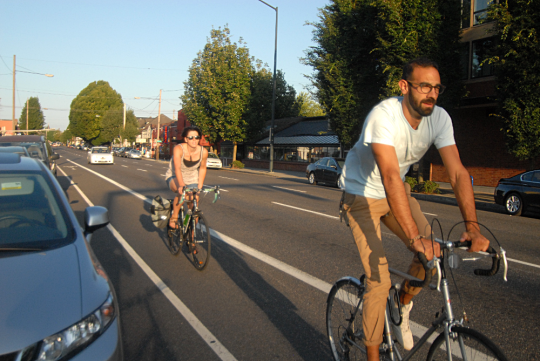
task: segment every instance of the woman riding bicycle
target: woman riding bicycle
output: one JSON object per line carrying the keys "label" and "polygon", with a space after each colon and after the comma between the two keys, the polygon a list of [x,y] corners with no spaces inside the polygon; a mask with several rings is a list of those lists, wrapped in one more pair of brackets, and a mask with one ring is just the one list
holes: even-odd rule
{"label": "woman riding bicycle", "polygon": [[[184,187],[202,189],[207,170],[206,165],[208,155],[208,151],[199,144],[201,137],[201,132],[199,128],[194,126],[185,127],[182,133],[182,142],[174,147],[173,154],[167,171],[165,177],[170,190],[176,194],[173,204],[173,209],[169,223],[169,227],[173,228],[177,228],[179,210],[183,203],[178,204],[178,200],[179,194]],[[185,199],[189,201],[193,200],[193,194],[190,192],[185,194]]]}

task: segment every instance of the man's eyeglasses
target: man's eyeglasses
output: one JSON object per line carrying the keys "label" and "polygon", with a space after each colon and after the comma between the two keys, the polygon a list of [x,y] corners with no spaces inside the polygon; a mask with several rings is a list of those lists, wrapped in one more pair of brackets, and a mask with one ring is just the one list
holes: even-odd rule
{"label": "man's eyeglasses", "polygon": [[190,136],[186,137],[187,139],[191,140],[195,139],[198,140],[202,137],[198,136]]}
{"label": "man's eyeglasses", "polygon": [[440,84],[435,86],[432,85],[428,83],[421,83],[415,86],[415,83],[409,82],[411,81],[406,80],[408,84],[409,84],[420,92],[424,94],[428,94],[434,89],[436,94],[441,94],[445,92],[446,86]]}

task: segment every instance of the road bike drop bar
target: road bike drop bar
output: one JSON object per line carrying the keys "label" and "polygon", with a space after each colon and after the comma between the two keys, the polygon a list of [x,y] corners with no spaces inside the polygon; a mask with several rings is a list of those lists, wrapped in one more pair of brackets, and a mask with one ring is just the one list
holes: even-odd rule
{"label": "road bike drop bar", "polygon": [[441,240],[441,239],[436,238],[433,240],[441,245],[441,258],[435,257],[430,261],[428,261],[424,253],[419,252],[418,257],[424,268],[425,272],[425,276],[424,280],[410,280],[409,284],[414,287],[423,287],[430,285],[432,277],[432,269],[435,268],[437,269],[438,278],[436,290],[440,291],[441,272],[441,261],[444,257],[444,251],[446,250],[452,253],[448,257],[448,263],[451,268],[457,268],[460,261],[474,261],[486,257],[492,257],[492,264],[491,269],[475,269],[473,274],[481,276],[493,276],[499,272],[501,259],[502,259],[504,271],[503,277],[504,281],[507,281],[507,273],[508,265],[506,256],[506,252],[501,246],[498,254],[492,246],[487,249],[487,254],[481,257],[474,257],[461,259],[458,255],[453,253],[454,248],[462,248],[467,249],[471,247],[471,241],[462,242],[458,241],[454,242]]}
{"label": "road bike drop bar", "polygon": [[183,193],[182,191],[181,197],[179,197],[177,205],[178,204],[183,203],[185,200],[185,194],[188,192],[193,192],[194,195],[198,193],[202,193],[206,194],[211,192],[215,192],[214,200],[211,202],[214,203],[219,199],[220,199],[220,187],[218,184],[217,186],[210,188],[205,188],[201,189],[195,188],[184,188]]}

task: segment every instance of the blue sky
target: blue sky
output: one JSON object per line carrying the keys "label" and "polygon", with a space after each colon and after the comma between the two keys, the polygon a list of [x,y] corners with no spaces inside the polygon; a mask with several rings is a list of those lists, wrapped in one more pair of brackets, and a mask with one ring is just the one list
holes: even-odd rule
{"label": "blue sky", "polygon": [[[275,23],[275,11],[258,0],[237,0],[117,1],[113,0],[41,1],[1,1],[0,10],[0,119],[12,119],[12,80],[13,56],[16,55],[16,92],[15,117],[19,118],[27,97],[38,96],[47,122],[53,128],[65,130],[69,123],[69,108],[74,97],[91,82],[105,79],[123,98],[125,103],[139,116],[157,116],[159,92],[162,88],[162,113],[170,117],[181,108],[179,97],[182,93],[189,68],[198,51],[202,50],[212,29],[228,25],[232,40],[236,42],[242,37],[253,56],[273,67]],[[312,26],[304,25],[308,21],[317,21],[319,9],[330,0],[264,0],[279,10],[277,68],[284,71],[286,80],[300,93],[310,82],[303,76],[313,71],[299,62],[305,50],[312,46]],[[54,74],[52,78],[21,71]],[[134,97],[151,98],[155,99],[134,99]]]}

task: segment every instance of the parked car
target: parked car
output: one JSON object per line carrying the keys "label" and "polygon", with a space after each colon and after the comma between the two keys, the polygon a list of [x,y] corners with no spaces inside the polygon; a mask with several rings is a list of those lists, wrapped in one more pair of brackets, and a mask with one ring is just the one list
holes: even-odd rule
{"label": "parked car", "polygon": [[210,152],[208,152],[207,164],[207,168],[218,168],[218,169],[222,168],[222,162],[220,158],[214,153]]}
{"label": "parked car", "polygon": [[345,161],[346,160],[342,158],[326,157],[319,160],[314,163],[309,164],[306,169],[306,175],[310,184],[315,185],[320,182],[321,183],[329,184],[341,188],[341,176]]}
{"label": "parked car", "polygon": [[126,154],[126,158],[135,159],[139,159],[139,161],[142,157],[141,152],[135,149],[130,149]]}
{"label": "parked car", "polygon": [[103,146],[99,146],[97,147],[92,147],[90,151],[89,150],[87,158],[89,164],[114,164],[113,154],[109,151],[108,147]]}
{"label": "parked car", "polygon": [[0,146],[24,146],[27,150],[30,156],[31,157],[39,159],[48,167],[55,176],[57,175],[56,161],[59,157],[58,153],[54,153],[51,146],[44,136],[34,135],[22,135],[20,136],[4,136],[0,137]]}
{"label": "parked car", "polygon": [[527,208],[536,208],[540,207],[540,170],[534,170],[519,174],[509,178],[500,179],[494,191],[494,199],[496,203],[504,206],[507,213],[511,215],[520,216]]}
{"label": "parked car", "polygon": [[61,186],[43,162],[15,154],[0,153],[0,272],[0,334],[0,360],[123,360],[123,355],[118,305],[114,287],[90,247],[92,232],[109,224],[107,208],[99,207],[87,207],[84,214],[85,225],[84,230],[80,227]]}
{"label": "parked car", "polygon": [[120,153],[121,158],[122,157],[126,157],[127,159],[127,153],[133,148],[128,147],[124,147]]}

